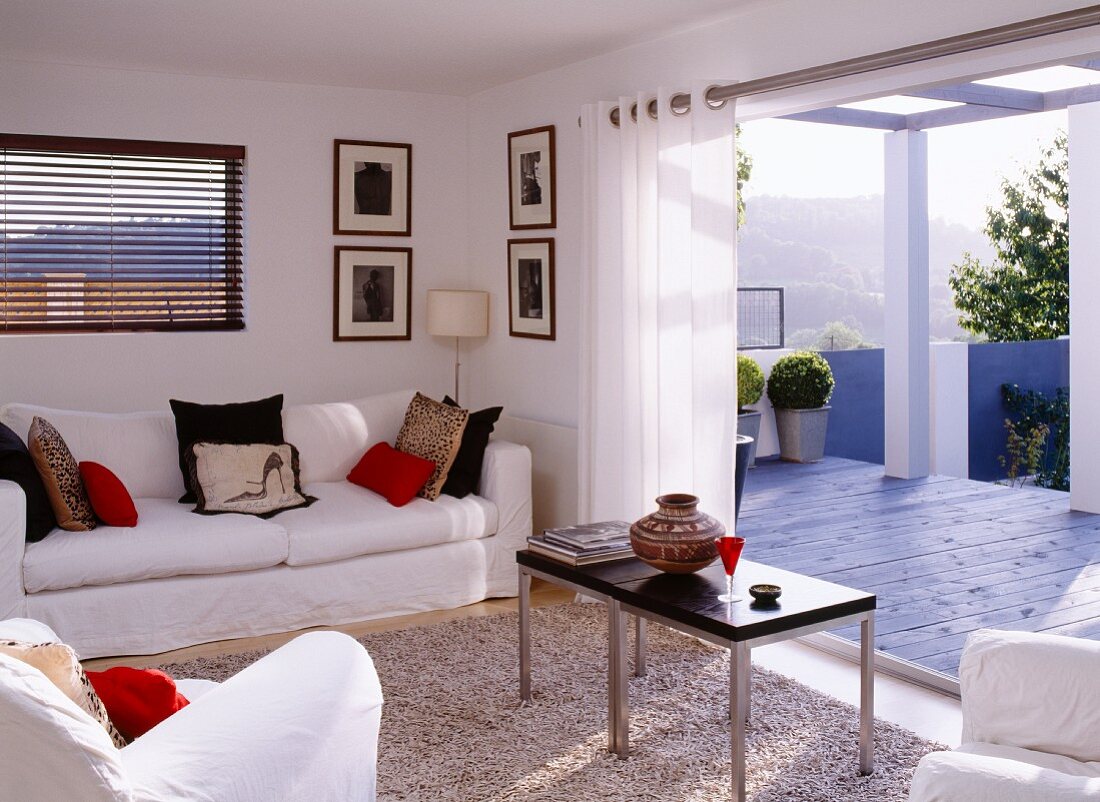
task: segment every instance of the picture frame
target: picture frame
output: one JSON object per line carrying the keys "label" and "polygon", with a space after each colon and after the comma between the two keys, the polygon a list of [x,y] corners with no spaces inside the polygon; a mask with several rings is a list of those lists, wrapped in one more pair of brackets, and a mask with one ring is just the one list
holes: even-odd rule
{"label": "picture frame", "polygon": [[508,240],[508,269],[509,335],[515,337],[549,340],[556,340],[554,248],[554,238],[523,238]]}
{"label": "picture frame", "polygon": [[333,234],[338,235],[411,236],[411,210],[412,144],[336,139],[334,143]]}
{"label": "picture frame", "polygon": [[509,219],[511,230],[556,228],[556,178],[555,125],[549,125],[512,132],[508,136],[509,192]]}
{"label": "picture frame", "polygon": [[412,248],[400,247],[334,246],[334,280],[333,341],[363,341],[410,340],[412,308]]}

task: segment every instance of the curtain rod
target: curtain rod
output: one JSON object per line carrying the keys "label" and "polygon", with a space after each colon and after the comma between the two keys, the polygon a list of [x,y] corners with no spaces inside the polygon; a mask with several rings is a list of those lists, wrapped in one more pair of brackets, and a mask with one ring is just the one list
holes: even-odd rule
{"label": "curtain rod", "polygon": [[[706,104],[719,109],[728,100],[816,83],[973,51],[1100,25],[1100,5],[1092,5],[1068,11],[867,55],[743,82],[711,87],[706,93]],[[673,111],[681,114],[691,109],[691,96],[681,92],[670,97],[670,105]],[[616,106],[610,115],[613,126],[619,124],[619,110]],[[652,117],[656,115],[656,103],[651,101],[648,111]]]}

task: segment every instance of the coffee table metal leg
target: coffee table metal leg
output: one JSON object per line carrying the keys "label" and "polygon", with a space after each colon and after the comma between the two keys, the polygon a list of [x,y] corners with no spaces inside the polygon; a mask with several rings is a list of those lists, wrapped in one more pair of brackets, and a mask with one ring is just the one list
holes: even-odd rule
{"label": "coffee table metal leg", "polygon": [[744,721],[749,722],[751,718],[752,701],[751,686],[752,669],[751,648],[748,644],[742,644],[745,654],[745,660],[746,670],[742,672],[742,691],[744,702]]}
{"label": "coffee table metal leg", "polygon": [[730,711],[731,733],[731,797],[734,802],[744,802],[746,798],[745,759],[746,723],[748,696],[743,678],[749,670],[750,660],[748,647],[744,644],[730,642]]}
{"label": "coffee table metal leg", "polygon": [[609,621],[609,653],[608,676],[609,708],[609,751],[624,759],[629,756],[629,701],[627,671],[627,630],[626,614],[622,611],[620,603],[612,598],[607,601]]}
{"label": "coffee table metal leg", "polygon": [[636,677],[644,677],[647,673],[647,624],[646,619],[640,616],[635,616],[635,668],[634,672]]}
{"label": "coffee table metal leg", "polygon": [[874,612],[870,612],[861,623],[861,693],[860,716],[860,743],[859,758],[860,772],[865,775],[872,774],[874,767],[874,665],[875,661],[874,640]]}
{"label": "coffee table metal leg", "polygon": [[530,592],[532,576],[521,567],[519,571],[519,652],[520,692],[521,702],[527,702],[531,700],[531,671]]}

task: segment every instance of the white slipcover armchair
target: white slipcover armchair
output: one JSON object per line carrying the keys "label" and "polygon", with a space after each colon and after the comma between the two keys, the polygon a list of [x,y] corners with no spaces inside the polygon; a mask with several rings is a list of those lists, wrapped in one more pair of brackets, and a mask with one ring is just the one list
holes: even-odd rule
{"label": "white slipcover armchair", "polygon": [[[119,751],[105,731],[35,668],[0,654],[0,799],[25,801],[138,802],[273,802],[277,800],[346,801],[375,799],[376,749],[382,702],[380,685],[370,657],[352,638],[332,631],[304,634],[220,684],[181,680],[181,692],[192,695],[191,704]],[[25,638],[39,625],[25,620],[0,623],[0,636]]]}
{"label": "white slipcover armchair", "polygon": [[962,744],[956,751],[931,753],[921,760],[911,785],[910,802],[1065,802],[1100,801],[1100,643],[1061,636],[984,629],[969,636],[960,666],[963,721]]}

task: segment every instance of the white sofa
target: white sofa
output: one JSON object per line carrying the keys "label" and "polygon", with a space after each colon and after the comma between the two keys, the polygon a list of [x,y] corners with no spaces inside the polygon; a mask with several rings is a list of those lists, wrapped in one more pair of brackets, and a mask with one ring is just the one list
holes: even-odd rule
{"label": "white sofa", "polygon": [[116,473],[135,499],[140,519],[137,528],[99,527],[89,532],[54,531],[39,543],[25,543],[25,496],[17,484],[0,481],[0,619],[25,616],[47,623],[83,657],[155,653],[196,643],[462,606],[490,597],[516,595],[515,554],[531,531],[531,458],[527,448],[495,439],[486,451],[479,495],[459,499],[442,495],[435,503],[417,498],[403,508],[393,508],[384,498],[346,481],[345,476],[372,443],[395,440],[413,391],[399,391],[348,402],[291,406],[284,410],[284,437],[299,449],[303,491],[319,498],[311,507],[287,511],[267,520],[241,515],[200,516],[175,500],[183,493],[173,417],[169,411],[113,414],[56,410],[14,403],[0,409],[0,420],[24,437],[35,414],[57,426],[77,460],[97,461]]}
{"label": "white sofa", "polygon": [[911,785],[910,802],[1074,802],[1100,800],[1100,642],[1049,635],[984,629],[969,636],[960,665],[963,721],[962,745],[956,751],[931,753],[921,760]]}
{"label": "white sofa", "polygon": [[[375,799],[378,737],[383,695],[368,652],[348,636],[330,631],[301,635],[219,685],[199,680],[178,680],[178,687],[191,703],[119,751],[102,726],[70,700],[39,671],[15,659],[0,654],[0,799],[30,802],[77,800],[84,802],[163,802],[183,800],[215,802],[268,802],[272,800],[314,800],[318,802],[371,802]],[[59,639],[42,624],[30,621],[0,621],[0,637],[51,643]]]}

